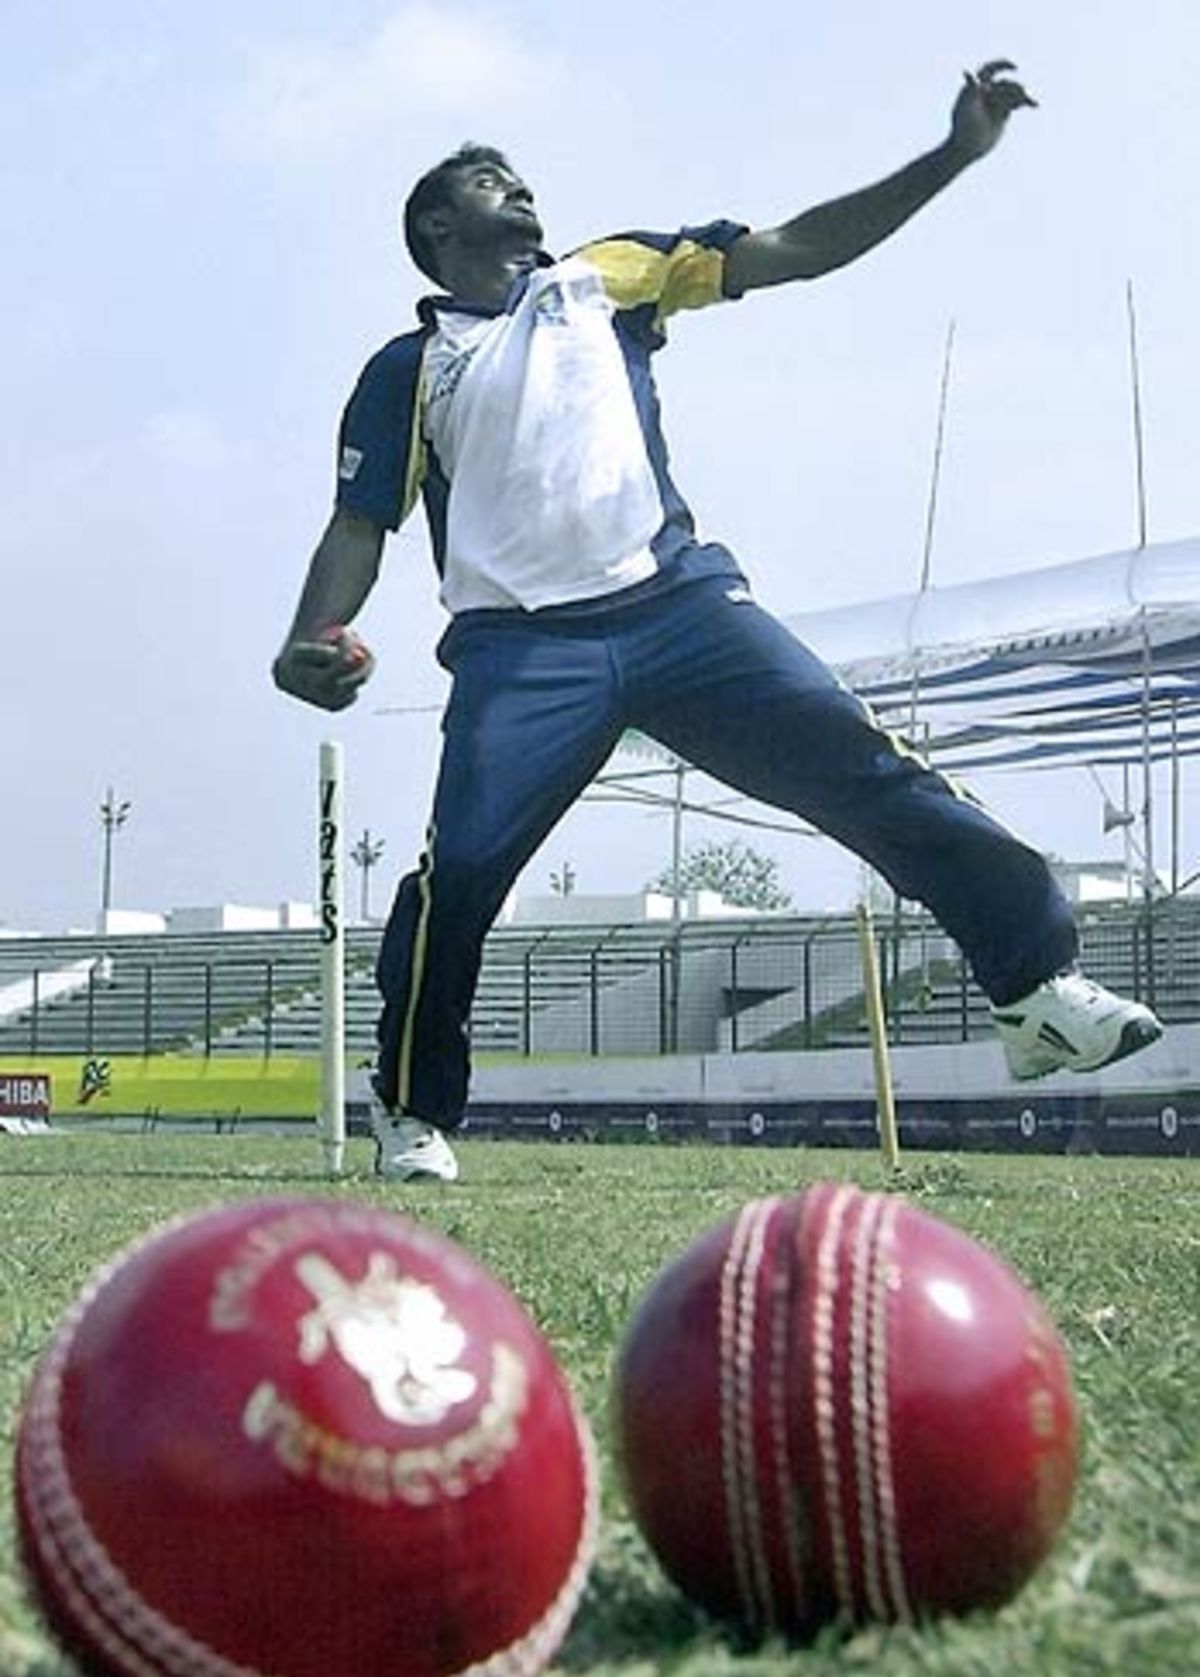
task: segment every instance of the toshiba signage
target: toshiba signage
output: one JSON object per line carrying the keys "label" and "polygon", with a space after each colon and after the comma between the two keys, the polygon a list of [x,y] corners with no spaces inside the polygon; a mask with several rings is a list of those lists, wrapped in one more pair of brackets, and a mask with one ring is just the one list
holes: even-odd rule
{"label": "toshiba signage", "polygon": [[0,1072],[0,1118],[48,1118],[51,1108],[51,1077],[47,1073]]}

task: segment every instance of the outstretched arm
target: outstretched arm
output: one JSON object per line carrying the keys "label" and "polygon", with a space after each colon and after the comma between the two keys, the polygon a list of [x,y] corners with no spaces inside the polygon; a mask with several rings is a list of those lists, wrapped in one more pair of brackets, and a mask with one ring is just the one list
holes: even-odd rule
{"label": "outstretched arm", "polygon": [[333,629],[348,625],[362,607],[378,577],[385,532],[364,516],[339,509],[335,511],[313,554],[293,623],[271,670],[276,685],[289,694],[326,710],[337,711],[352,703],[374,668],[374,659],[360,642],[355,656],[349,659],[345,644],[323,638]]}
{"label": "outstretched arm", "polygon": [[726,258],[725,289],[730,296],[792,280],[814,278],[847,264],[885,240],[969,165],[988,153],[999,139],[1013,110],[1036,103],[1017,80],[1006,74],[1016,67],[1007,60],[992,60],[967,77],[953,108],[950,133],[942,144],[872,186],[814,207],[775,228],[749,232],[731,246]]}

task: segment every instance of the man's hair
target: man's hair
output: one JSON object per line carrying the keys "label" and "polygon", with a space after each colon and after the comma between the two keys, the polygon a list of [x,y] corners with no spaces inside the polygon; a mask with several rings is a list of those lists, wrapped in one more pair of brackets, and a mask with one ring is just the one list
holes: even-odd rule
{"label": "man's hair", "polygon": [[440,208],[449,201],[451,183],[456,174],[467,168],[482,164],[490,163],[509,169],[511,165],[503,152],[494,147],[465,141],[457,150],[430,169],[416,182],[405,203],[403,214],[404,239],[409,253],[416,266],[428,277],[440,283],[441,277],[437,270],[435,246],[420,226],[420,221],[428,212]]}

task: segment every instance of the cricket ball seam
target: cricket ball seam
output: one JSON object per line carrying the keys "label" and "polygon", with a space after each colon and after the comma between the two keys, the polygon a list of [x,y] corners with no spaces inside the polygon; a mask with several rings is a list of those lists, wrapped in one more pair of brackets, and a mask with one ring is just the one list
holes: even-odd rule
{"label": "cricket ball seam", "polygon": [[769,1626],[777,1623],[770,1565],[767,1557],[764,1511],[760,1494],[756,1441],[755,1380],[758,1357],[758,1292],[765,1251],[765,1233],[777,1206],[775,1200],[764,1200],[755,1207],[750,1222],[748,1247],[742,1273],[739,1303],[738,1368],[737,1388],[740,1412],[739,1425],[742,1464],[747,1495],[747,1529],[752,1575],[758,1588],[760,1619]]}
{"label": "cricket ball seam", "polygon": [[849,1187],[839,1187],[831,1196],[818,1243],[816,1270],[816,1290],[812,1328],[812,1357],[815,1423],[825,1513],[829,1531],[834,1591],[842,1614],[853,1617],[855,1603],[837,1437],[838,1394],[835,1382],[835,1316],[839,1283],[838,1253],[844,1217],[855,1192]]}
{"label": "cricket ball seam", "polygon": [[881,1619],[887,1616],[880,1580],[878,1507],[873,1446],[874,1425],[869,1380],[869,1347],[871,1284],[881,1203],[880,1195],[865,1195],[859,1199],[850,1259],[849,1416],[855,1479],[858,1497],[857,1519],[862,1583],[870,1615]]}
{"label": "cricket ball seam", "polygon": [[896,1496],[890,1403],[889,1334],[889,1302],[897,1280],[893,1259],[896,1222],[901,1210],[900,1201],[886,1199],[875,1242],[872,1278],[870,1407],[873,1418],[872,1458],[877,1488],[876,1503],[880,1525],[880,1541],[891,1611],[896,1620],[906,1624],[914,1619],[905,1573]]}
{"label": "cricket ball seam", "polygon": [[807,1533],[808,1515],[800,1470],[792,1451],[793,1435],[789,1397],[790,1348],[794,1299],[792,1281],[794,1266],[799,1260],[793,1243],[799,1238],[794,1225],[786,1229],[789,1247],[782,1277],[777,1274],[772,1297],[773,1306],[769,1352],[769,1435],[774,1466],[775,1491],[791,1600],[787,1615],[789,1623],[805,1617],[808,1609],[808,1591],[804,1570],[801,1533]]}
{"label": "cricket ball seam", "polygon": [[722,1477],[725,1500],[725,1526],[732,1554],[737,1588],[744,1612],[753,1623],[757,1615],[745,1526],[746,1517],[739,1417],[738,1358],[740,1290],[739,1281],[743,1255],[749,1240],[751,1212],[756,1208],[752,1205],[745,1207],[734,1222],[720,1274],[718,1298],[718,1368]]}

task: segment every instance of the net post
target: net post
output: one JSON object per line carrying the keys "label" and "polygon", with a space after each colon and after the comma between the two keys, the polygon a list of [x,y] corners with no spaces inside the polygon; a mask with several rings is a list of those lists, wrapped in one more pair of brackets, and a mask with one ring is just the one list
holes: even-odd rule
{"label": "net post", "polygon": [[342,1172],[345,1148],[345,974],[343,753],[340,741],[326,740],[319,747],[318,823],[318,917],[321,957],[320,1108],[318,1122],[328,1175],[335,1176]]}

